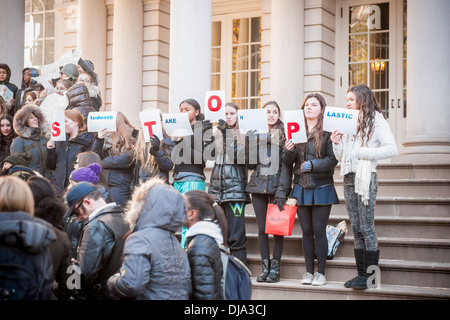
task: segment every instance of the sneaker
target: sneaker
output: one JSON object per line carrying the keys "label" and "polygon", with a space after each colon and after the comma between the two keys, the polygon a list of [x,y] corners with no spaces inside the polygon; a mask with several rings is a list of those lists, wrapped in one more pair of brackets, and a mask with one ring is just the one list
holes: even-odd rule
{"label": "sneaker", "polygon": [[308,272],[304,274],[301,281],[301,284],[308,284],[308,285],[312,283],[314,276],[310,273]]}
{"label": "sneaker", "polygon": [[314,277],[311,284],[314,286],[321,286],[326,284],[326,279],[324,275],[320,273],[316,272],[314,275]]}

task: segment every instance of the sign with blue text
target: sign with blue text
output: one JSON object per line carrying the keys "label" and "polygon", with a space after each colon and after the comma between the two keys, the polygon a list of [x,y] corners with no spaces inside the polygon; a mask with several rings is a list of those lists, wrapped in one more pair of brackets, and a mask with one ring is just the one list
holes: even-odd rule
{"label": "sign with blue text", "polygon": [[355,110],[351,109],[336,107],[326,106],[324,113],[323,122],[323,130],[330,132],[337,130],[341,133],[346,134],[351,134],[356,135],[357,125],[359,113],[359,110]]}
{"label": "sign with blue text", "polygon": [[251,130],[255,130],[259,133],[268,133],[267,115],[267,111],[264,109],[239,109],[238,112],[238,120],[240,132],[244,134]]}
{"label": "sign with blue text", "polygon": [[193,132],[189,120],[187,113],[170,113],[168,114],[163,114],[163,124],[164,128],[169,136],[174,137],[181,137],[193,135]]}
{"label": "sign with blue text", "polygon": [[117,116],[117,112],[111,111],[106,112],[89,112],[87,120],[88,132],[98,132],[106,128],[108,132],[113,132],[117,131],[116,124]]}

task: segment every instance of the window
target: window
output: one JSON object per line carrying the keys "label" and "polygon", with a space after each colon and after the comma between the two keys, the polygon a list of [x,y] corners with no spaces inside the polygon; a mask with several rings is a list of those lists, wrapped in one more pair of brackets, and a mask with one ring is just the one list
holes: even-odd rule
{"label": "window", "polygon": [[32,65],[36,66],[50,64],[54,62],[55,23],[55,17],[54,0],[25,0],[25,41],[24,64],[27,66]]}
{"label": "window", "polygon": [[211,90],[226,90],[227,100],[234,101],[241,109],[255,109],[260,108],[261,104],[261,17],[248,17],[237,18],[230,15],[218,17],[212,24],[211,81]]}

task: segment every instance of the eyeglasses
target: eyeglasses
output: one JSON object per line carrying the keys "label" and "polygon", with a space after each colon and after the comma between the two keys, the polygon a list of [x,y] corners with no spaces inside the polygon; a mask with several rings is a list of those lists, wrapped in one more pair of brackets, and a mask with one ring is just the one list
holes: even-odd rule
{"label": "eyeglasses", "polygon": [[74,215],[78,216],[78,211],[82,205],[83,203],[83,199],[76,207],[72,212],[72,214],[76,214]]}
{"label": "eyeglasses", "polygon": [[78,79],[78,83],[91,83],[91,81],[90,80],[82,79]]}

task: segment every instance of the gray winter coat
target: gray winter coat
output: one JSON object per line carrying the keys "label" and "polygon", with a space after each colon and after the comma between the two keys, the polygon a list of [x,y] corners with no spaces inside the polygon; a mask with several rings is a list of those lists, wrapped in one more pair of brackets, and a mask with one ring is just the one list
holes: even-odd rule
{"label": "gray winter coat", "polygon": [[146,182],[135,190],[130,209],[126,214],[126,220],[130,223],[132,234],[127,238],[124,249],[123,265],[119,273],[109,278],[107,285],[111,295],[117,298],[130,298],[138,300],[188,300],[191,292],[191,273],[186,253],[182,249],[179,242],[175,236],[175,232],[181,227],[186,215],[185,203],[180,193],[161,179],[155,178]]}

